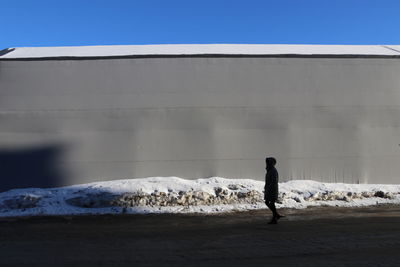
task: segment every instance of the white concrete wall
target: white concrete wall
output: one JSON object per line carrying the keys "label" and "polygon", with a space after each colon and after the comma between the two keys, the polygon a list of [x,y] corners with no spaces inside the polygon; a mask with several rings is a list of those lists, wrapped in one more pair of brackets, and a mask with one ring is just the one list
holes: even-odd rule
{"label": "white concrete wall", "polygon": [[[400,161],[400,59],[378,58],[261,58],[241,57],[211,58],[127,58],[123,59],[0,61],[0,158],[6,159],[15,151],[23,152],[49,147],[57,150],[52,160],[46,159],[60,176],[51,186],[115,179],[154,176],[178,176],[188,178],[216,176],[242,178],[264,179],[264,158],[271,155],[277,158],[281,180],[308,179],[331,182],[368,183],[399,183]],[[32,177],[19,186],[17,177],[5,187],[24,186],[45,186],[33,169]],[[19,176],[9,170],[8,176]],[[0,173],[1,180],[8,179]]]}

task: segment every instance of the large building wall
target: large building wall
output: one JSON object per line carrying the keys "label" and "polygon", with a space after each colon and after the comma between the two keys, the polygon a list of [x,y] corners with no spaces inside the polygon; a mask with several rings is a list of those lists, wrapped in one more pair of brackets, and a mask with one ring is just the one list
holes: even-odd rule
{"label": "large building wall", "polygon": [[214,176],[237,178],[264,179],[264,158],[271,155],[277,158],[281,181],[293,179],[310,179],[329,182],[368,183],[399,183],[400,169],[400,58],[315,58],[230,57],[163,57],[75,60],[22,60],[0,61],[0,160],[4,171],[0,170],[1,190],[26,186],[57,186],[103,180],[157,176],[178,176],[191,179]]}

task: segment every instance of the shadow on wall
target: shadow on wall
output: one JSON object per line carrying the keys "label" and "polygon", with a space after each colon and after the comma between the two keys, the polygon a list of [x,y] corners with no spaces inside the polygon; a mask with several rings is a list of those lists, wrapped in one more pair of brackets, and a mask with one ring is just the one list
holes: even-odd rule
{"label": "shadow on wall", "polygon": [[63,186],[65,179],[65,173],[62,171],[57,163],[62,153],[63,149],[63,145],[47,145],[45,146],[15,149],[0,149],[0,192],[15,188],[38,187],[52,187]]}

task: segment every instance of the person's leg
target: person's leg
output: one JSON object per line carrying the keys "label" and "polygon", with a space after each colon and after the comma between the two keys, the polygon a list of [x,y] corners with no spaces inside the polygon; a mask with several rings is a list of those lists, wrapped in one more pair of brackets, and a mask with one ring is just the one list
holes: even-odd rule
{"label": "person's leg", "polygon": [[270,208],[270,204],[268,200],[265,200],[265,203],[268,208],[272,211],[271,206]]}
{"label": "person's leg", "polygon": [[273,213],[273,217],[270,222],[270,224],[276,224],[279,219],[285,216],[278,213],[276,209],[275,202],[274,200],[266,200],[265,203],[272,212]]}
{"label": "person's leg", "polygon": [[273,217],[272,217],[270,222],[267,224],[277,224],[278,216],[274,202],[275,201],[267,201],[265,202],[268,207],[272,212],[273,213]]}
{"label": "person's leg", "polygon": [[275,204],[275,201],[267,201],[266,203],[268,207],[272,212],[273,213],[273,217],[276,218],[280,217],[277,212]]}

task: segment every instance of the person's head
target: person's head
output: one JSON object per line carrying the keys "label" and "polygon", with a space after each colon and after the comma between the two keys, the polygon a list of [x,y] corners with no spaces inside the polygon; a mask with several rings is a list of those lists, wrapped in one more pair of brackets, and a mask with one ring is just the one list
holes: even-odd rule
{"label": "person's head", "polygon": [[266,163],[266,167],[269,168],[273,167],[275,166],[277,161],[276,160],[275,158],[271,157],[267,157],[265,160]]}

